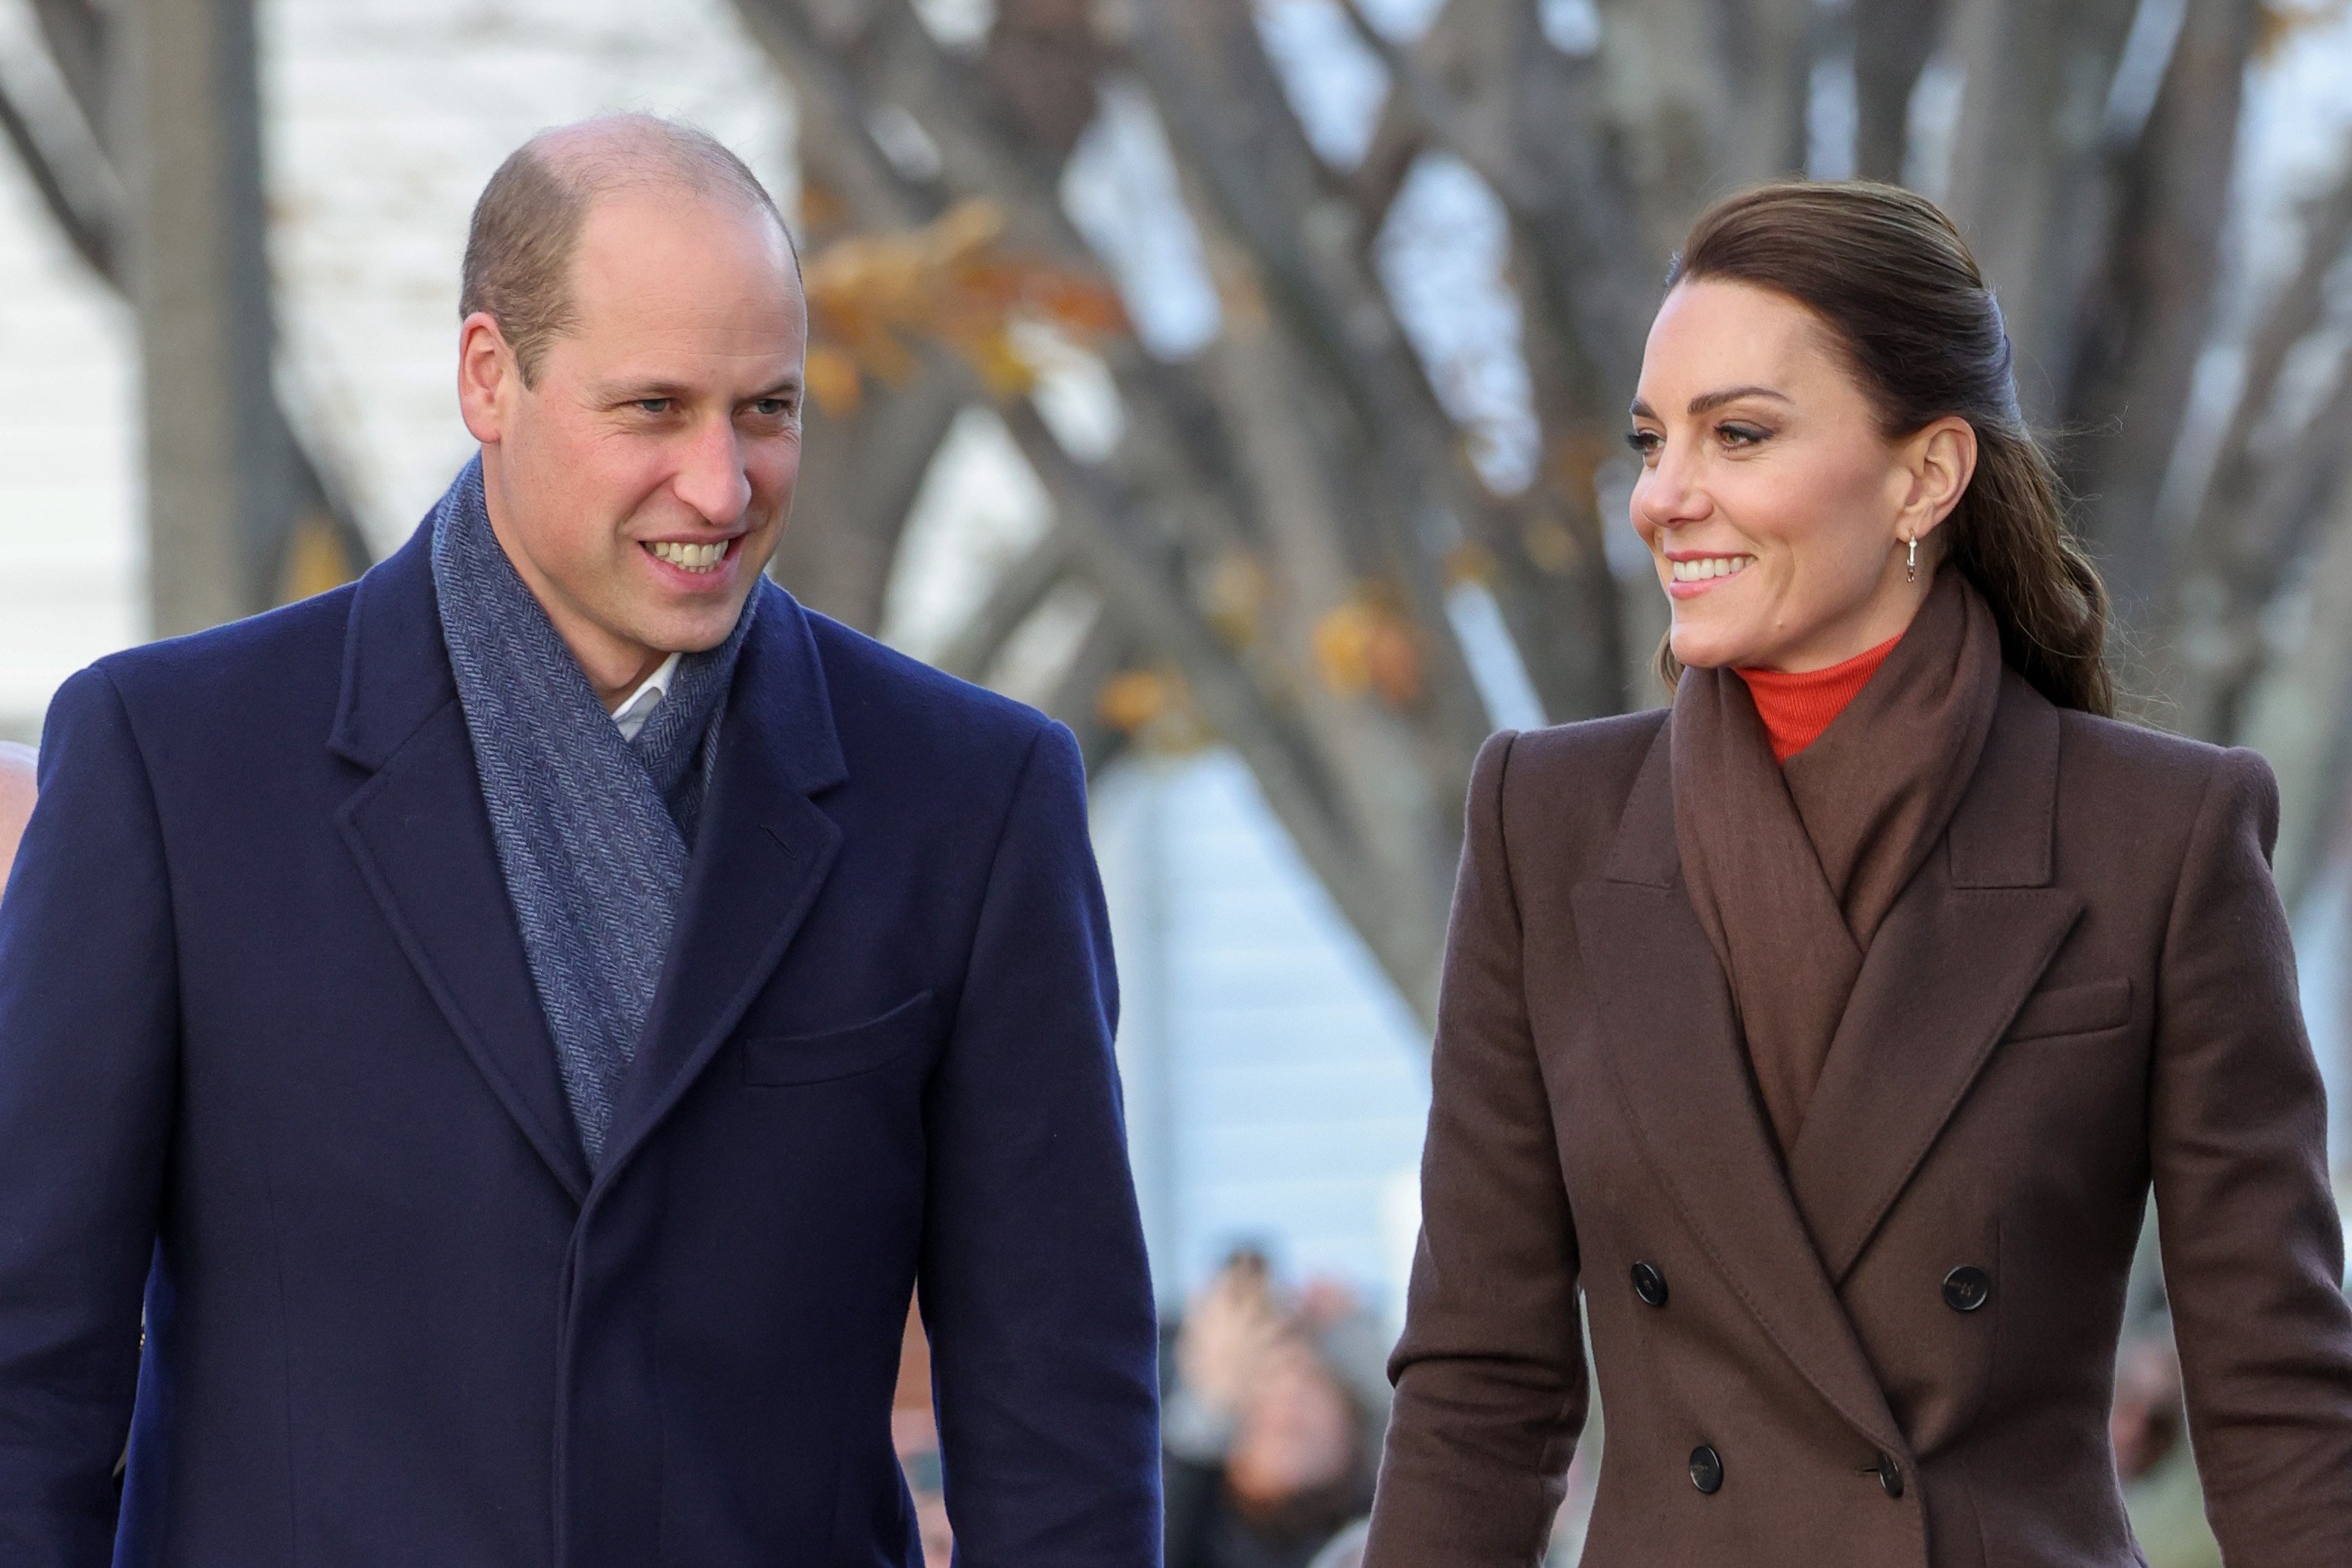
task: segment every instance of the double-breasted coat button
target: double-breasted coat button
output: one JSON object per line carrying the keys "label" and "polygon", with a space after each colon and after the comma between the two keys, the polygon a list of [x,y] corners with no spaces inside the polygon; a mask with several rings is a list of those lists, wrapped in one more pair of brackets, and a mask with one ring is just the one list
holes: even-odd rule
{"label": "double-breasted coat button", "polygon": [[1901,1499],[1906,1487],[1901,1467],[1892,1456],[1882,1452],[1875,1467],[1875,1473],[1881,1486],[1890,1499]]}
{"label": "double-breasted coat button", "polygon": [[1690,1457],[1688,1469],[1693,1485],[1700,1493],[1712,1495],[1722,1487],[1724,1477],[1723,1464],[1719,1455],[1711,1446],[1702,1445],[1693,1450]]}
{"label": "double-breasted coat button", "polygon": [[1945,1302],[1953,1311],[1964,1313],[1975,1312],[1986,1304],[1990,1298],[1992,1287],[1990,1277],[1983,1269],[1971,1265],[1964,1265],[1953,1270],[1943,1281],[1942,1292]]}
{"label": "double-breasted coat button", "polygon": [[1654,1266],[1645,1261],[1636,1261],[1631,1270],[1633,1288],[1639,1299],[1652,1308],[1663,1308],[1667,1302],[1669,1294],[1667,1283],[1662,1272]]}

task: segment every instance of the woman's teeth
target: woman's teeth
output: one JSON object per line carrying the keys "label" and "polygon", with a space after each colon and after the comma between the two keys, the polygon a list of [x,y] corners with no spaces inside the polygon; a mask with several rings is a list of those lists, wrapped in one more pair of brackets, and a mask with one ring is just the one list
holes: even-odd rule
{"label": "woman's teeth", "polygon": [[697,544],[656,540],[646,547],[656,559],[691,572],[705,572],[715,570],[725,558],[730,541]]}
{"label": "woman's teeth", "polygon": [[1754,558],[1743,555],[1670,561],[1673,581],[1690,582],[1735,574],[1752,563]]}

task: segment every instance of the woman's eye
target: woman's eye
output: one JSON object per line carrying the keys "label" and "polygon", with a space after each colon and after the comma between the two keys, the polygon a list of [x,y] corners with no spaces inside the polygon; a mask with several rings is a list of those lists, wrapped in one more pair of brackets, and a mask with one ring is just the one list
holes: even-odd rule
{"label": "woman's eye", "polygon": [[1633,452],[1646,461],[1654,457],[1663,444],[1661,437],[1654,432],[1637,430],[1626,433],[1625,440]]}
{"label": "woman's eye", "polygon": [[1718,427],[1718,434],[1727,445],[1738,446],[1752,445],[1765,440],[1770,433],[1754,425],[1727,423]]}

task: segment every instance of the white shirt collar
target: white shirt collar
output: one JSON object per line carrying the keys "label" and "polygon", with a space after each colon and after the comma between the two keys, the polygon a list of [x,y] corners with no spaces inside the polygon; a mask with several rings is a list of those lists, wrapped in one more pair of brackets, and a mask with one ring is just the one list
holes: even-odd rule
{"label": "white shirt collar", "polygon": [[663,698],[673,681],[682,657],[682,653],[673,652],[631,695],[614,710],[611,716],[625,741],[634,741]]}

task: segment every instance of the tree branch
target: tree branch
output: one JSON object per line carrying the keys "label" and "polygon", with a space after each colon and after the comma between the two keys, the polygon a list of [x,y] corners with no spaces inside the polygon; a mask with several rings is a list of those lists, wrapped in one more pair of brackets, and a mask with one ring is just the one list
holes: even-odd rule
{"label": "tree branch", "polygon": [[1047,534],[999,576],[989,594],[932,663],[947,673],[970,681],[982,681],[999,652],[1049,594],[1067,575],[1076,553],[1066,527],[1057,523]]}
{"label": "tree branch", "polygon": [[98,209],[83,181],[71,183],[85,188],[74,190],[21,109],[5,79],[0,79],[0,130],[18,157],[57,226],[79,256],[101,278],[119,287],[118,260],[112,214]]}
{"label": "tree branch", "polygon": [[786,530],[772,572],[811,607],[870,634],[879,626],[888,580],[906,523],[932,465],[962,407],[979,396],[968,375],[935,357],[908,385],[870,385],[857,412],[843,416],[811,411],[792,527]]}
{"label": "tree branch", "polygon": [[1892,183],[1902,180],[1907,157],[1910,107],[1914,91],[1943,29],[1949,0],[1854,0],[1857,129],[1856,166],[1860,177]]}
{"label": "tree branch", "polygon": [[1426,1018],[1433,1007],[1435,962],[1440,946],[1443,899],[1419,888],[1410,895],[1374,870],[1382,861],[1347,827],[1334,806],[1334,790],[1295,736],[1295,726],[1274,715],[1240,663],[1163,574],[1144,564],[1165,555],[1131,503],[1118,495],[1108,476],[1071,460],[1031,405],[1017,402],[1004,410],[1007,427],[1056,503],[1086,573],[1107,597],[1110,611],[1177,664],[1203,716],[1242,756],[1302,854],[1407,998]]}
{"label": "tree branch", "polygon": [[2145,618],[2153,608],[2167,556],[2158,503],[2177,447],[2197,363],[2212,316],[2247,63],[2260,18],[2259,0],[2188,0],[2181,32],[2145,130],[2119,160],[2116,222],[2105,260],[2093,276],[2077,318],[2062,427],[2084,433],[2067,453],[2070,486],[2084,501],[2085,531],[2126,622]]}

